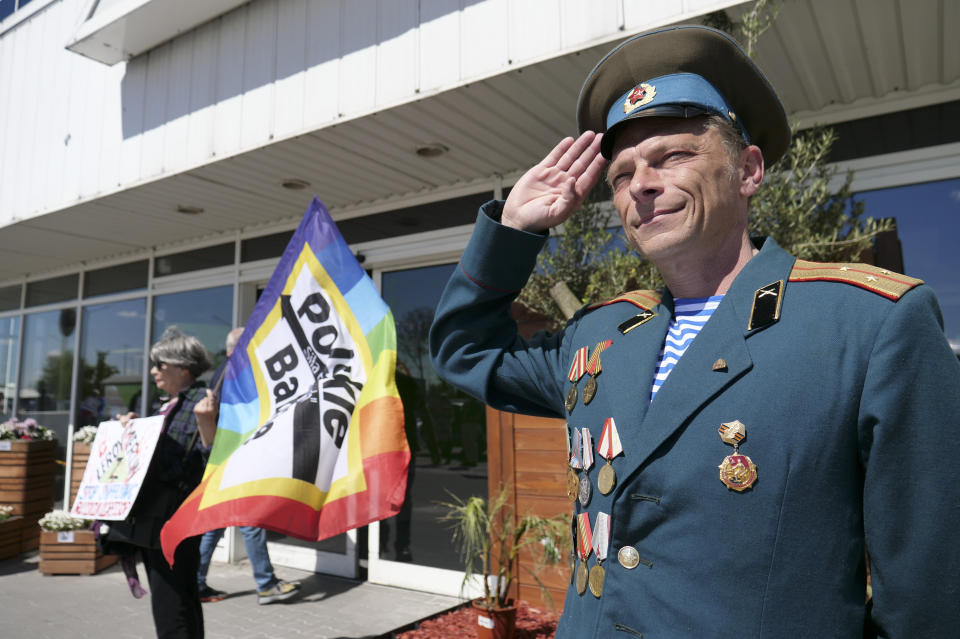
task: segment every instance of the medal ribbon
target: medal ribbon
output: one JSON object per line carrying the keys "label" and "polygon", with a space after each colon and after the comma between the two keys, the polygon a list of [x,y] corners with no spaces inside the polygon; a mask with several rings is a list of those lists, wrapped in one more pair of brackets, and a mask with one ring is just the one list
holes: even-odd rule
{"label": "medal ribbon", "polygon": [[593,464],[593,454],[592,437],[589,428],[583,426],[582,431],[582,468],[585,470],[589,470]]}
{"label": "medal ribbon", "polygon": [[582,453],[582,449],[581,434],[579,429],[574,428],[571,433],[573,437],[573,443],[571,447],[570,467],[578,470],[583,468],[583,465],[581,457]]}
{"label": "medal ribbon", "polygon": [[618,431],[613,418],[610,417],[605,420],[600,442],[597,451],[604,459],[611,460],[624,451],[619,437]]}
{"label": "medal ribbon", "polygon": [[592,535],[589,517],[589,513],[584,512],[577,515],[577,528],[578,534],[577,545],[578,555],[582,561],[586,561],[591,553],[593,540]]}
{"label": "medal ribbon", "polygon": [[603,561],[607,558],[609,544],[610,522],[609,514],[602,512],[598,512],[595,522],[592,547],[596,554],[599,563]]}
{"label": "medal ribbon", "polygon": [[592,355],[591,355],[586,367],[586,371],[592,376],[596,376],[601,370],[601,364],[600,353],[604,350],[612,343],[612,340],[607,340],[602,342],[598,342],[594,348]]}
{"label": "medal ribbon", "polygon": [[573,383],[575,383],[582,377],[586,370],[588,357],[588,347],[584,346],[577,350],[574,356],[568,375],[568,379]]}

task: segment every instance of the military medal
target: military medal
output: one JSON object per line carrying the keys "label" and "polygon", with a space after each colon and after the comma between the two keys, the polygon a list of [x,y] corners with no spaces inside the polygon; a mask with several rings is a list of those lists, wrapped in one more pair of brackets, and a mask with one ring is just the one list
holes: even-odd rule
{"label": "military medal", "polygon": [[568,378],[572,384],[566,395],[565,406],[568,412],[571,412],[576,406],[578,395],[577,383],[586,371],[588,356],[588,347],[584,346],[577,350],[575,354],[568,373]]}
{"label": "military medal", "polygon": [[575,579],[575,583],[578,594],[582,595],[586,590],[588,582],[588,570],[586,564],[588,558],[592,551],[592,536],[589,518],[589,514],[585,512],[577,515],[577,551],[580,561],[577,567]]}
{"label": "military medal", "polygon": [[607,340],[596,344],[586,366],[586,373],[590,375],[585,384],[582,397],[584,405],[589,404],[595,396],[598,388],[596,377],[601,371],[601,364],[600,353],[604,350],[612,343],[612,340]]}
{"label": "military medal", "polygon": [[578,473],[576,471],[582,469],[581,452],[581,435],[580,430],[576,428],[572,428],[570,434],[573,440],[572,445],[568,438],[568,442],[570,446],[570,457],[569,466],[567,474],[567,494],[571,501],[576,501],[578,497],[580,480]]}
{"label": "military medal", "polygon": [[602,594],[605,575],[605,569],[601,566],[607,556],[609,544],[609,534],[610,530],[609,521],[609,515],[603,512],[598,512],[593,531],[593,542],[592,546],[597,558],[597,564],[590,569],[588,579],[590,591],[595,597],[600,598]]}
{"label": "military medal", "polygon": [[729,423],[724,423],[719,427],[718,432],[723,442],[732,445],[734,449],[734,455],[725,457],[722,463],[718,466],[720,479],[724,485],[733,490],[741,492],[753,486],[757,478],[757,467],[748,456],[739,454],[739,445],[746,437],[746,426],[737,420]]}
{"label": "military medal", "polygon": [[609,417],[605,420],[600,442],[597,451],[607,462],[599,470],[597,482],[598,488],[602,494],[607,495],[612,491],[616,484],[616,474],[612,464],[612,459],[623,452],[618,432],[613,418]]}
{"label": "military medal", "polygon": [[593,456],[592,437],[588,428],[584,427],[582,430],[582,453],[581,462],[584,473],[580,477],[579,482],[578,499],[582,507],[586,507],[590,501],[592,489],[588,474],[589,469],[593,466]]}

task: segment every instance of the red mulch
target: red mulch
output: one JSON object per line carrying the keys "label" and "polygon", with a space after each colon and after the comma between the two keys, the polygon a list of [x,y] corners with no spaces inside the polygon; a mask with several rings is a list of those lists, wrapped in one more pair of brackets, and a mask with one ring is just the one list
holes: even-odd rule
{"label": "red mulch", "polygon": [[[432,619],[421,622],[418,628],[398,634],[396,639],[445,639],[474,637],[477,624],[477,613],[468,605]],[[519,601],[514,639],[553,639],[560,613],[530,606],[524,601]]]}

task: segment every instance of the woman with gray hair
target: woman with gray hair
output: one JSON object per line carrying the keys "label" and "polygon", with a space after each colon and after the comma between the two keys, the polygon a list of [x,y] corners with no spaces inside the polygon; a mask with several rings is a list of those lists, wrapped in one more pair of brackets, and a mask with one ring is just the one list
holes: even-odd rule
{"label": "woman with gray hair", "polygon": [[[106,549],[124,556],[124,570],[135,596],[144,594],[136,578],[135,559],[139,556],[144,565],[150,590],[152,610],[157,637],[198,638],[204,635],[203,618],[197,582],[200,536],[185,539],[177,548],[172,569],[164,558],[160,543],[161,528],[195,487],[200,483],[216,431],[214,394],[197,377],[211,367],[210,357],[200,341],[172,326],[168,328],[150,350],[151,374],[157,387],[170,397],[158,412],[165,416],[163,429],[143,485],[127,520],[111,526],[106,539]],[[124,424],[137,415],[129,413],[118,417]]]}

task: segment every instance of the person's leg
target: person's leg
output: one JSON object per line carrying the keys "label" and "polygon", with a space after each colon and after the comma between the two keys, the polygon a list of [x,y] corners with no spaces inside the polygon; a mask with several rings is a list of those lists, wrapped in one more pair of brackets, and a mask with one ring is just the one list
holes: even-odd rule
{"label": "person's leg", "polygon": [[199,548],[199,561],[197,577],[197,582],[201,589],[206,585],[206,579],[213,554],[218,543],[226,529],[217,529],[206,532],[202,535]]}
{"label": "person's leg", "polygon": [[266,531],[261,528],[241,526],[240,531],[243,536],[247,555],[250,560],[254,578],[258,592],[264,592],[279,581],[275,576],[274,569],[270,560],[266,544]]}
{"label": "person's leg", "polygon": [[196,579],[199,556],[199,548],[200,536],[185,539],[176,550],[174,560],[174,568],[170,567],[160,550],[144,549],[142,554],[149,585],[152,611],[158,639],[204,639],[203,614]]}

